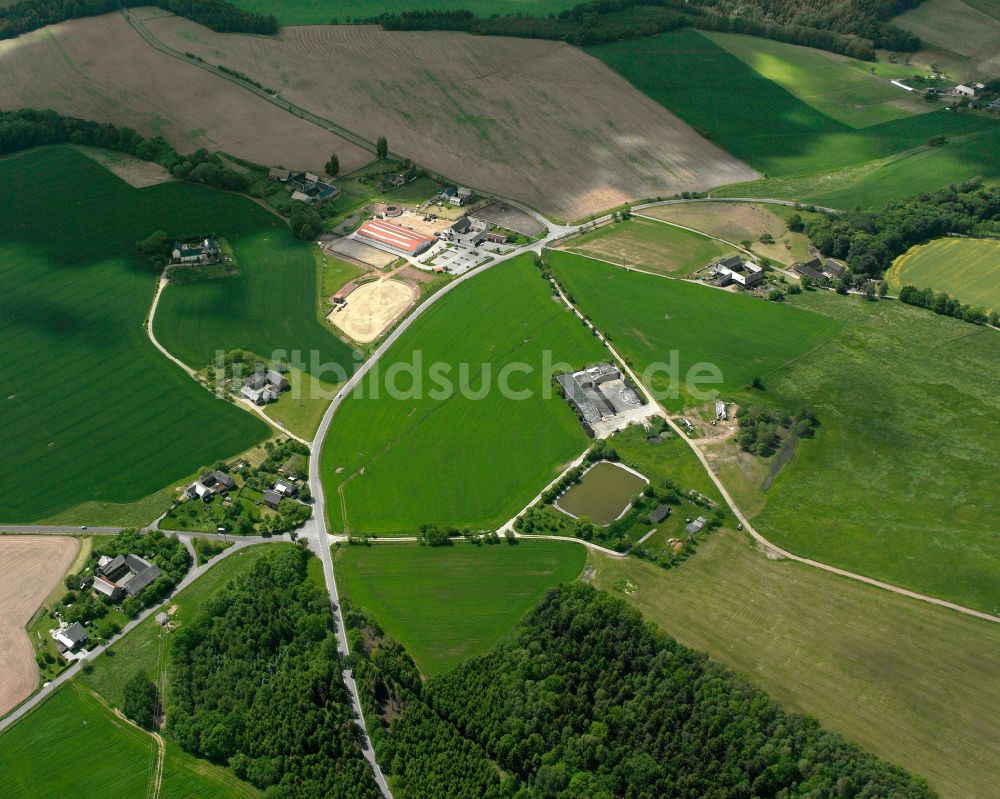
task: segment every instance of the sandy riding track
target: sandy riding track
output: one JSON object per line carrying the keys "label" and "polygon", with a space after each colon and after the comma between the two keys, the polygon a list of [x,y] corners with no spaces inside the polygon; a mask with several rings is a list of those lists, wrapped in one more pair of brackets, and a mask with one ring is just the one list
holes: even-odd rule
{"label": "sandy riding track", "polygon": [[360,343],[369,343],[379,337],[413,302],[417,295],[416,290],[408,284],[397,280],[386,279],[363,284],[357,287],[347,298],[347,306],[341,310],[334,310],[327,316],[328,320],[351,338]]}
{"label": "sandy riding track", "polygon": [[38,682],[38,674],[33,645],[24,629],[44,600],[57,585],[72,562],[79,547],[79,542],[71,538],[44,536],[0,536],[0,718],[34,690]]}
{"label": "sandy riding track", "polygon": [[277,38],[216,33],[180,17],[157,17],[144,24],[162,44],[235,69],[281,92],[281,97],[370,140],[386,134],[391,149],[438,173],[476,188],[514,199],[569,220],[634,199],[709,188],[755,177],[755,172],[713,144],[596,59],[566,44],[506,37],[480,37],[454,32],[389,32],[373,26],[317,26],[284,28]]}
{"label": "sandy riding track", "polygon": [[370,153],[314,125],[292,115],[222,77],[152,49],[119,13],[65,22],[0,43],[0,107],[8,109],[21,107],[48,108],[73,116],[130,126],[145,134],[162,134],[179,152],[190,152],[200,147],[223,151],[261,164],[305,168],[320,172],[331,151],[338,152],[342,170],[351,170],[371,160]]}

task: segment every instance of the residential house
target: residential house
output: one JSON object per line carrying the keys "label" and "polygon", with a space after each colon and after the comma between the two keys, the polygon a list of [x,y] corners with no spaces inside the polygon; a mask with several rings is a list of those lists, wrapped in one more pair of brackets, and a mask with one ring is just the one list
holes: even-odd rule
{"label": "residential house", "polygon": [[279,392],[287,390],[290,388],[290,384],[286,377],[280,373],[274,370],[268,370],[266,373],[266,378],[268,383]]}
{"label": "residential house", "polygon": [[263,492],[263,498],[264,504],[273,509],[277,509],[283,497],[281,494],[274,490],[268,489]]}
{"label": "residential house", "polygon": [[218,484],[225,487],[228,490],[233,490],[236,486],[236,481],[228,474],[220,470],[215,470],[213,474]]}
{"label": "residential house", "polygon": [[76,622],[71,625],[59,629],[54,632],[53,636],[57,644],[57,648],[60,653],[77,649],[82,643],[86,642],[88,636],[86,630],[80,622]]}
{"label": "residential house", "polygon": [[292,483],[284,479],[280,479],[275,482],[273,489],[275,491],[284,497],[292,497],[296,495],[298,491],[297,487]]}
{"label": "residential house", "polygon": [[209,263],[218,259],[221,251],[216,241],[210,238],[206,238],[200,242],[183,243],[175,240],[172,252],[172,260],[177,263]]}
{"label": "residential house", "polygon": [[841,279],[846,273],[848,269],[844,266],[831,259],[827,259],[822,271],[825,276],[831,279]]}

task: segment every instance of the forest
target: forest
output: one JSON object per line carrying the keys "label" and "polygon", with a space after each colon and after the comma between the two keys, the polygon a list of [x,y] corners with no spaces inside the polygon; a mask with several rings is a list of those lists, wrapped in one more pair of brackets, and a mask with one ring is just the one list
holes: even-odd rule
{"label": "forest", "polygon": [[[66,20],[101,15],[127,8],[149,5],[138,0],[22,0],[4,8],[0,7],[0,39],[12,38],[30,31]],[[224,0],[157,0],[156,5],[166,10],[187,18],[220,32],[237,32],[263,34],[275,34],[278,30],[277,19],[272,15],[261,15],[243,10]]]}
{"label": "forest", "polygon": [[313,799],[322,795],[351,799],[379,799],[379,793],[360,748],[340,667],[328,596],[320,586],[307,578],[308,552],[299,547],[274,551],[206,601],[199,618],[175,631],[168,670],[170,697],[167,730],[186,751],[231,768],[237,775],[263,790],[268,799]]}
{"label": "forest", "polygon": [[890,267],[894,259],[916,244],[953,233],[971,234],[979,223],[1000,219],[1000,188],[984,187],[978,179],[889,204],[881,210],[873,212],[854,211],[845,214],[825,215],[809,223],[808,234],[823,255],[845,260],[854,274],[878,278]]}
{"label": "forest", "polygon": [[921,47],[919,38],[887,22],[893,15],[918,4],[921,0],[843,0],[836,2],[821,0],[793,0],[781,3],[758,0],[592,0],[547,17],[533,16],[527,13],[481,18],[466,10],[389,12],[363,21],[377,23],[391,30],[459,30],[482,35],[501,35],[560,40],[582,46],[653,35],[686,26],[709,30],[740,33],[829,50],[865,60],[875,60],[875,47],[914,52]]}
{"label": "forest", "polygon": [[787,713],[765,694],[725,668],[653,629],[622,601],[581,583],[553,589],[507,641],[496,649],[422,685],[411,660],[356,609],[346,613],[355,649],[355,668],[380,762],[393,774],[402,799],[443,799],[459,796],[506,797],[513,799],[590,799],[674,797],[685,799],[760,797],[883,797],[927,799],[933,795],[925,782],[881,760],[803,716]]}

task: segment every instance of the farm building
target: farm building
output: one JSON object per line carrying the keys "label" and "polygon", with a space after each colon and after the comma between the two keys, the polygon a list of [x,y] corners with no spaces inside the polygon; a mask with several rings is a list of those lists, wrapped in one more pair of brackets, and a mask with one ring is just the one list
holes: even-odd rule
{"label": "farm building", "polygon": [[978,97],[982,93],[985,88],[984,84],[977,82],[971,82],[967,84],[960,84],[955,87],[955,92],[960,95],[972,98]]}
{"label": "farm building", "polygon": [[289,381],[280,373],[274,370],[269,370],[262,372],[257,372],[244,379],[240,395],[257,405],[262,405],[278,399],[280,392],[287,390],[290,386]]}
{"label": "farm building", "polygon": [[556,379],[563,386],[567,397],[577,409],[580,415],[586,423],[591,424],[611,418],[628,410],[641,407],[643,403],[635,391],[626,384],[619,369],[610,364],[600,364],[572,374],[559,375]]}
{"label": "farm building", "polygon": [[386,175],[386,182],[396,187],[400,187],[416,179],[417,175],[416,169],[411,168],[403,172]]}
{"label": "farm building", "polygon": [[339,194],[339,190],[330,184],[320,180],[317,175],[307,172],[301,172],[288,177],[285,183],[292,191],[292,199],[307,204],[315,204],[332,199]]}
{"label": "farm building", "polygon": [[108,580],[102,577],[96,577],[93,581],[92,586],[95,591],[107,597],[113,602],[118,601],[121,597],[123,592],[120,587]]}
{"label": "farm building", "polygon": [[434,244],[436,239],[430,237],[393,223],[382,220],[368,220],[357,230],[357,235],[367,242],[371,242],[385,249],[405,255],[414,256],[424,251]]}
{"label": "farm building", "polygon": [[825,276],[822,272],[823,264],[819,258],[814,258],[806,262],[798,262],[793,265],[794,271],[800,275],[821,282],[825,280]]}
{"label": "farm building", "polygon": [[831,279],[840,279],[847,271],[846,267],[831,259],[827,259],[822,271],[825,276]]}
{"label": "farm building", "polygon": [[736,284],[748,288],[763,282],[764,278],[763,268],[748,261],[744,262],[738,254],[723,259],[713,265],[712,269],[717,278],[718,285],[725,285]]}
{"label": "farm building", "polygon": [[103,555],[100,559],[96,570],[98,575],[94,582],[95,590],[101,579],[131,596],[135,595],[148,586],[162,574],[160,568],[154,564],[135,554],[129,554],[124,556],[118,555],[114,559]]}
{"label": "farm building", "polygon": [[727,412],[726,403],[721,400],[716,400],[715,407],[716,419],[721,420],[725,420],[728,416]]}
{"label": "farm building", "polygon": [[177,263],[207,263],[217,260],[220,254],[220,249],[216,241],[210,238],[206,238],[200,242],[186,243],[175,241],[172,253],[172,260]]}
{"label": "farm building", "polygon": [[292,174],[290,170],[277,167],[273,167],[269,169],[268,175],[268,179],[277,182],[286,182]]}

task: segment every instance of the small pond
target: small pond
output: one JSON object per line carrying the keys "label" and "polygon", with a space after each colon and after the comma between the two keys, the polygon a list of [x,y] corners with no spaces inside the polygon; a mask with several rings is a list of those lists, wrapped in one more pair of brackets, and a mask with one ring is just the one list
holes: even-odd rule
{"label": "small pond", "polygon": [[619,517],[627,508],[632,500],[646,485],[646,481],[643,477],[621,465],[606,461],[600,461],[592,466],[583,476],[579,482],[573,486],[556,501],[556,506],[565,513],[575,517],[584,517],[599,525],[607,525]]}

